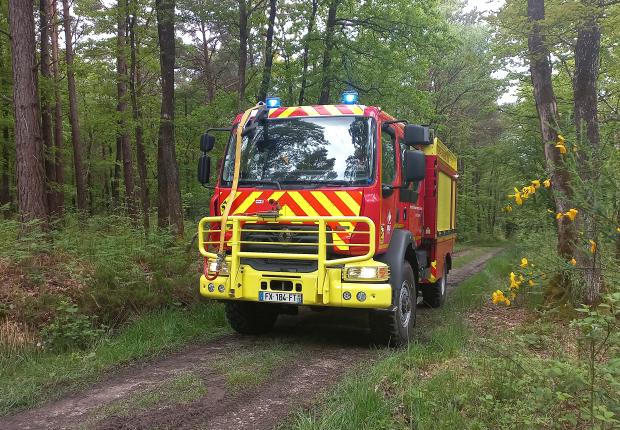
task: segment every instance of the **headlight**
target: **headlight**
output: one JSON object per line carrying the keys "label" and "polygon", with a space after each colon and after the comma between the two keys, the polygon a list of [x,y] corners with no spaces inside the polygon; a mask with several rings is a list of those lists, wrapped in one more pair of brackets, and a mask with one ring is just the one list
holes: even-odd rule
{"label": "headlight", "polygon": [[[217,270],[217,260],[213,260],[208,262],[208,271],[210,275],[215,273]],[[229,275],[229,270],[228,265],[229,264],[225,263],[220,267],[219,274],[221,276],[225,276]]]}
{"label": "headlight", "polygon": [[360,266],[358,267],[350,267],[345,269],[344,274],[344,280],[350,280],[354,281],[365,280],[380,281],[389,279],[389,266]]}

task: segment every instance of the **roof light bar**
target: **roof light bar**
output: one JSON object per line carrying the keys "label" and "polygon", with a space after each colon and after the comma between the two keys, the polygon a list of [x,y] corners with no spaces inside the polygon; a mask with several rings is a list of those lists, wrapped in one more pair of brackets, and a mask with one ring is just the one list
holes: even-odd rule
{"label": "roof light bar", "polygon": [[267,97],[265,101],[265,105],[266,104],[268,108],[279,108],[281,105],[281,99],[278,97]]}
{"label": "roof light bar", "polygon": [[346,90],[348,91],[344,91],[341,95],[341,103],[350,105],[357,104],[359,100],[359,94],[354,90]]}

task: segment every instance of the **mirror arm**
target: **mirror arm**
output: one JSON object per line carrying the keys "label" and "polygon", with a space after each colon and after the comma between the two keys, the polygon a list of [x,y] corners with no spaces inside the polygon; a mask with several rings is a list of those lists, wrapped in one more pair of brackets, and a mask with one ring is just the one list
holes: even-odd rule
{"label": "mirror arm", "polygon": [[211,131],[218,132],[231,132],[232,130],[232,128],[219,127],[220,128],[216,127],[214,128],[210,128],[205,131],[205,134],[207,134],[211,132]]}

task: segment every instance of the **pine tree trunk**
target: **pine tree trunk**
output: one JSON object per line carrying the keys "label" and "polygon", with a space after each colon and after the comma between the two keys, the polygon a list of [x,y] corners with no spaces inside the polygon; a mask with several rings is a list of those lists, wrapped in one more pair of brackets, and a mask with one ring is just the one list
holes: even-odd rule
{"label": "pine tree trunk", "polygon": [[125,204],[130,217],[134,220],[137,216],[137,210],[135,200],[135,184],[133,168],[132,152],[126,118],[128,106],[127,93],[127,80],[128,82],[126,53],[127,45],[127,37],[128,5],[127,0],[119,0],[117,8],[117,111],[119,115],[118,126],[118,137],[121,149],[125,190]]}
{"label": "pine tree trunk", "polygon": [[273,44],[274,28],[277,11],[277,0],[270,0],[270,9],[266,39],[263,75],[261,85],[258,96],[258,100],[265,100],[268,94],[270,87],[273,59]]}
{"label": "pine tree trunk", "polygon": [[60,92],[59,59],[59,44],[58,29],[57,0],[51,0],[51,17],[52,27],[51,25],[52,70],[54,82],[54,97],[55,101],[54,110],[54,150],[55,160],[54,164],[55,168],[56,192],[55,200],[57,211],[57,215],[61,216],[64,210],[64,193],[62,188],[64,185],[64,164],[63,149],[64,145],[62,107]]}
{"label": "pine tree trunk", "polygon": [[11,203],[11,198],[9,184],[10,184],[9,173],[9,128],[7,124],[4,124],[2,128],[2,152],[1,157],[0,164],[2,168],[2,173],[0,177],[0,206],[2,206]]}
{"label": "pine tree trunk", "polygon": [[[0,99],[0,113],[2,120],[1,138],[2,150],[0,156],[0,206],[8,204],[12,202],[10,191],[10,181],[9,172],[11,168],[9,156],[9,117],[11,109],[10,105],[3,100],[5,99]],[[4,93],[9,87],[8,78],[9,69],[2,66],[0,73],[0,93]],[[8,38],[0,39],[0,58],[4,58],[5,53],[9,50],[5,50],[4,42],[9,43]]]}
{"label": "pine tree trunk", "polygon": [[139,178],[139,189],[142,206],[143,220],[144,229],[148,230],[150,226],[150,218],[149,220],[150,209],[149,192],[147,178],[147,165],[146,152],[143,140],[143,132],[141,108],[140,103],[142,82],[141,81],[141,72],[138,63],[138,48],[135,35],[135,26],[136,18],[134,14],[129,26],[131,58],[130,65],[130,91],[131,95],[133,116],[135,123],[135,134],[136,146],[137,166]]}
{"label": "pine tree trunk", "polygon": [[246,74],[247,63],[248,25],[248,15],[246,7],[246,0],[239,0],[238,4],[239,6],[239,40],[240,46],[239,50],[238,73],[238,102],[239,108],[242,106],[245,100]]}
{"label": "pine tree trunk", "polygon": [[303,63],[301,80],[299,98],[299,105],[303,105],[305,102],[305,91],[307,84],[307,77],[309,58],[309,54],[310,40],[312,33],[314,29],[318,7],[318,0],[312,0],[312,7],[310,16],[308,21],[307,32],[304,40],[304,44],[302,56],[302,63]]}
{"label": "pine tree trunk", "polygon": [[332,59],[332,52],[334,45],[334,38],[336,19],[337,8],[340,0],[331,0],[328,11],[328,17],[325,32],[325,44],[323,60],[322,75],[321,92],[319,100],[319,104],[328,104],[330,97],[330,89],[333,77],[332,76],[332,69],[331,65]]}
{"label": "pine tree trunk", "polygon": [[[586,186],[597,187],[600,174],[600,164],[597,160],[600,140],[597,107],[598,101],[597,84],[599,69],[599,57],[601,40],[601,32],[596,15],[592,14],[579,26],[575,48],[575,72],[573,78],[573,93],[576,134],[578,147],[583,148],[577,152],[577,167],[581,180]],[[579,267],[583,268],[584,281],[586,288],[584,300],[591,304],[599,300],[601,292],[601,277],[600,262],[596,255],[591,254],[586,249],[576,253],[576,257]],[[582,210],[577,221],[578,228],[583,232],[583,240],[587,243],[590,239],[598,243],[598,232],[595,218],[589,210]],[[585,203],[586,208],[593,208],[597,206],[595,199],[596,193],[586,194],[587,201]],[[595,13],[600,13],[594,4],[587,4],[590,8],[594,7]],[[589,146],[589,150],[584,150],[585,146]]]}
{"label": "pine tree trunk", "polygon": [[174,88],[175,46],[175,0],[156,0],[159,45],[160,49],[160,60],[162,92],[161,112],[158,145],[158,184],[160,188],[158,192],[158,200],[161,212],[158,216],[159,226],[172,225],[177,236],[181,238],[184,233],[183,214],[182,210],[178,166],[176,160],[174,126]]}
{"label": "pine tree trunk", "polygon": [[[554,146],[558,135],[556,130],[557,124],[557,106],[552,83],[552,71],[549,56],[549,51],[545,44],[545,39],[541,32],[539,21],[544,19],[544,0],[528,0],[528,17],[532,25],[528,40],[531,76],[543,143],[547,170],[550,174],[554,201],[557,212],[566,212],[571,206],[571,198],[573,194],[569,182],[570,177],[561,154]],[[573,223],[564,216],[557,221],[558,237],[557,247],[559,255],[570,260],[574,254],[574,241],[576,234]]]}
{"label": "pine tree trunk", "polygon": [[69,0],[63,0],[63,12],[66,48],[65,53],[67,69],[67,82],[68,88],[72,146],[73,146],[73,156],[77,198],[76,197],[78,211],[86,213],[88,209],[87,198],[87,192],[85,180],[84,170],[82,162],[82,153],[76,89],[74,68],[73,61],[74,56],[72,43],[73,39],[71,24],[71,18],[69,6]]}
{"label": "pine tree trunk", "polygon": [[48,208],[51,215],[57,215],[58,211],[56,201],[56,174],[52,125],[52,110],[50,96],[49,86],[52,82],[52,76],[50,68],[50,36],[49,31],[51,27],[51,8],[48,0],[40,0],[39,4],[40,24],[40,67],[42,79],[42,83],[40,91],[42,124],[42,137],[44,145],[45,157],[44,162],[46,177],[46,195]]}
{"label": "pine tree trunk", "polygon": [[9,23],[11,42],[13,81],[13,96],[15,128],[17,198],[19,215],[22,222],[33,220],[39,220],[46,224],[48,214],[46,202],[45,179],[43,162],[44,152],[40,124],[37,75],[37,68],[33,2],[20,0],[9,0]]}

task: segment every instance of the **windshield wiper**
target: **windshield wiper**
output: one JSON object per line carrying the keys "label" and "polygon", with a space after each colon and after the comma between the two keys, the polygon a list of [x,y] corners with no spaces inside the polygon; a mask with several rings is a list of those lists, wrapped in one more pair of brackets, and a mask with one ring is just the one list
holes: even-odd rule
{"label": "windshield wiper", "polygon": [[247,179],[239,179],[239,184],[252,185],[265,185],[270,184],[275,185],[280,191],[282,188],[280,182],[276,180],[261,180],[255,179],[257,180]]}

